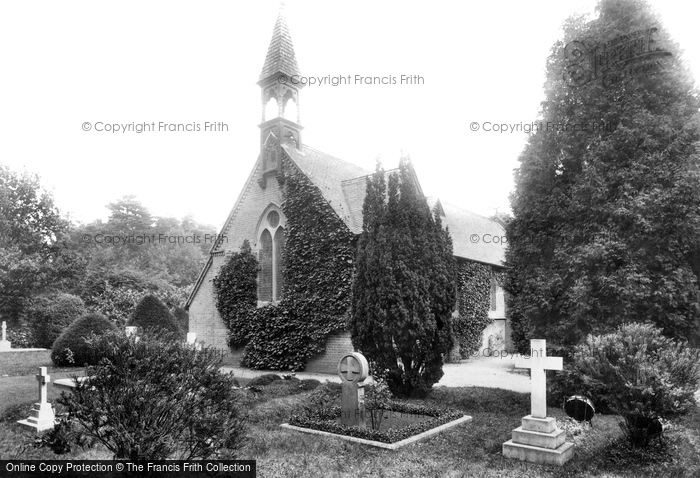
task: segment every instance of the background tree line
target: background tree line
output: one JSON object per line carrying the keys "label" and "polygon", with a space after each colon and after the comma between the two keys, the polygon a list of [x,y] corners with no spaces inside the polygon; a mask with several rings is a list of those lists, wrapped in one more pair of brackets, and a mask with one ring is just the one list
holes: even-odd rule
{"label": "background tree line", "polygon": [[[183,307],[190,289],[204,264],[211,243],[204,240],[205,236],[216,234],[214,227],[197,223],[190,215],[181,219],[154,216],[133,196],[126,196],[106,206],[111,211],[107,221],[96,220],[87,224],[74,223],[67,219],[55,205],[52,195],[43,188],[38,175],[14,171],[0,163],[0,317],[8,323],[10,338],[16,345],[50,347],[57,334],[86,311],[101,312],[119,327],[123,326],[142,297],[150,293],[159,297],[174,314],[181,326],[187,328],[187,315]],[[115,244],[111,237],[152,236],[156,240],[143,243],[137,241]]]}

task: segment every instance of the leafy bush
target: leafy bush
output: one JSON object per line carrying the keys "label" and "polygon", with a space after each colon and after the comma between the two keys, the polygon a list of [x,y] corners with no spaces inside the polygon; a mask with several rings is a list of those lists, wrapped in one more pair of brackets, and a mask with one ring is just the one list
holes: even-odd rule
{"label": "leafy bush", "polygon": [[11,347],[15,349],[20,348],[31,348],[34,343],[34,340],[32,336],[32,331],[25,325],[21,325],[11,326],[8,324],[6,333],[7,339],[11,344]]}
{"label": "leafy bush", "polygon": [[143,297],[137,306],[128,325],[138,327],[145,331],[150,329],[167,332],[174,335],[179,338],[184,338],[184,334],[167,308],[160,299],[150,294]]}
{"label": "leafy bush", "polygon": [[87,343],[86,339],[94,334],[102,334],[116,329],[115,325],[102,315],[97,313],[89,313],[80,318],[72,323],[54,343],[52,347],[51,358],[54,364],[58,366],[82,366],[86,364],[93,365],[99,361],[100,357],[99,352],[95,350]]}
{"label": "leafy bush", "polygon": [[373,381],[365,387],[365,409],[370,418],[372,429],[377,430],[380,428],[382,420],[384,416],[384,412],[389,406],[392,396],[387,383],[388,369],[382,370],[378,370],[375,363],[370,363],[370,371]]}
{"label": "leafy bush", "polygon": [[30,327],[35,347],[50,348],[55,341],[68,326],[87,312],[85,305],[80,297],[65,293],[54,293],[33,298],[26,312],[26,320]]}
{"label": "leafy bush", "polygon": [[181,331],[185,332],[189,331],[189,316],[188,311],[181,307],[175,307],[172,312],[173,317],[176,324],[180,327]]}
{"label": "leafy bush", "polygon": [[90,339],[90,345],[105,356],[97,366],[91,366],[86,369],[87,380],[78,384],[72,395],[63,395],[58,402],[66,407],[69,416],[84,428],[86,434],[96,439],[114,454],[115,459],[139,460],[233,458],[237,449],[242,445],[245,421],[240,412],[239,397],[234,387],[233,375],[220,373],[220,360],[216,354],[208,349],[197,351],[181,342],[168,340],[168,333],[142,333],[138,340],[117,331]]}
{"label": "leafy bush", "polygon": [[332,411],[340,405],[341,385],[333,382],[327,382],[317,387],[302,404],[300,411],[303,416],[310,420],[317,419],[320,417],[331,417]]}
{"label": "leafy bush", "polygon": [[589,335],[583,343],[575,347],[573,357],[573,371],[583,376],[583,382],[596,392],[597,396],[605,401],[612,411],[621,415],[625,421],[621,425],[635,445],[644,447],[655,434],[660,433],[659,418],[669,418],[686,413],[695,403],[694,394],[700,386],[700,350],[687,347],[685,343],[677,342],[662,335],[661,330],[649,324],[633,324],[622,325],[616,332],[599,336]]}

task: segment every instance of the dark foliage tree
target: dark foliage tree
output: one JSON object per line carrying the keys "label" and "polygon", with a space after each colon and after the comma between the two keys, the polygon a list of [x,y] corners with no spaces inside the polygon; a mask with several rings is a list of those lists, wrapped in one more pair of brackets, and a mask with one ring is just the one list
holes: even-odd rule
{"label": "dark foliage tree", "polygon": [[169,333],[181,339],[184,334],[175,321],[172,315],[168,309],[158,297],[148,294],[138,304],[128,325],[138,327],[144,331],[149,329]]}
{"label": "dark foliage tree", "polygon": [[17,324],[28,299],[38,293],[72,287],[86,266],[79,255],[66,246],[66,235],[70,224],[63,218],[54,204],[53,197],[41,187],[39,176],[26,173],[16,173],[0,163],[0,313],[3,319],[13,324]]}
{"label": "dark foliage tree", "polygon": [[75,320],[56,340],[52,345],[51,358],[56,366],[74,366],[81,367],[87,364],[94,365],[103,357],[85,340],[93,335],[99,335],[116,329],[115,325],[100,313],[89,313]]}
{"label": "dark foliage tree", "polygon": [[456,266],[449,233],[442,229],[438,214],[433,218],[424,197],[419,195],[412,166],[407,159],[401,159],[399,173],[390,174],[388,188],[380,165],[367,182],[367,191],[363,208],[364,219],[363,232],[359,240],[352,294],[352,310],[350,324],[353,344],[382,370],[388,370],[387,378],[390,389],[397,396],[423,395],[442,377],[443,355],[448,353],[452,345],[451,316],[455,301]]}
{"label": "dark foliage tree", "polygon": [[508,248],[506,289],[514,339],[521,350],[526,350],[528,337],[546,338],[560,345],[575,344],[589,333],[602,334],[625,322],[654,322],[666,336],[687,338],[697,343],[700,333],[700,290],[698,286],[700,239],[699,98],[692,79],[679,56],[680,51],[642,0],[601,0],[597,19],[573,18],[564,23],[564,39],[554,45],[546,66],[545,99],[542,104],[540,128],[532,135],[519,159],[511,201],[514,217],[507,225]]}

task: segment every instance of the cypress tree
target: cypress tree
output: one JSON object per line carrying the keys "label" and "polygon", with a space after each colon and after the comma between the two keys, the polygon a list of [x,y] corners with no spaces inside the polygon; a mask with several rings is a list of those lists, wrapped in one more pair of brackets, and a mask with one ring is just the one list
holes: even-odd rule
{"label": "cypress tree", "polygon": [[699,100],[692,78],[680,60],[678,49],[644,0],[600,0],[596,19],[570,18],[564,25],[564,39],[555,44],[546,66],[545,96],[538,130],[530,137],[515,175],[516,188],[511,197],[514,218],[507,226],[508,241],[506,290],[515,340],[523,351],[530,337],[545,338],[562,345],[575,344],[588,333],[605,333],[626,322],[652,322],[662,328],[665,335],[699,341],[700,291],[698,284],[700,239]]}
{"label": "cypress tree", "polygon": [[354,281],[350,329],[354,345],[381,369],[389,369],[388,381],[391,392],[398,396],[423,395],[442,377],[442,356],[448,353],[452,345],[451,332],[451,314],[455,299],[455,265],[449,233],[442,229],[439,217],[434,219],[424,198],[419,195],[409,159],[401,159],[399,173],[390,174],[388,188],[380,165],[367,182],[367,191],[363,208],[364,217],[362,234],[359,241]]}

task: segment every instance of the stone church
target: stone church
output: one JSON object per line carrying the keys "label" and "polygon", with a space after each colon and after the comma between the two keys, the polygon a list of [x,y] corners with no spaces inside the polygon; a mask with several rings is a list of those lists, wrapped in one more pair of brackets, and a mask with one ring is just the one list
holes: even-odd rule
{"label": "stone church", "polygon": [[[300,74],[285,17],[281,11],[275,23],[272,37],[259,80],[263,115],[260,127],[260,154],[222,229],[220,237],[226,237],[227,241],[215,243],[209,252],[209,257],[187,302],[189,313],[189,328],[205,346],[227,349],[228,330],[216,308],[213,282],[228,253],[236,252],[244,240],[248,240],[260,263],[258,282],[258,304],[262,306],[280,300],[283,293],[283,256],[285,244],[285,218],[282,206],[282,189],[278,179],[287,166],[308,178],[351,232],[359,236],[363,224],[362,211],[367,177],[372,172],[317,150],[303,143],[300,119],[300,97],[303,84],[279,80],[282,75],[288,79]],[[482,348],[502,349],[509,344],[509,328],[506,323],[503,291],[496,278],[504,263],[504,247],[498,240],[506,234],[501,224],[433,197],[426,197],[431,210],[437,209],[442,217],[443,226],[448,227],[453,241],[454,254],[458,262],[473,261],[492,268],[489,317],[494,321],[484,330]],[[311,372],[335,372],[337,362],[343,354],[353,349],[349,333],[345,332],[328,337],[325,352],[308,363],[305,370]],[[474,234],[480,239],[473,241]]]}

